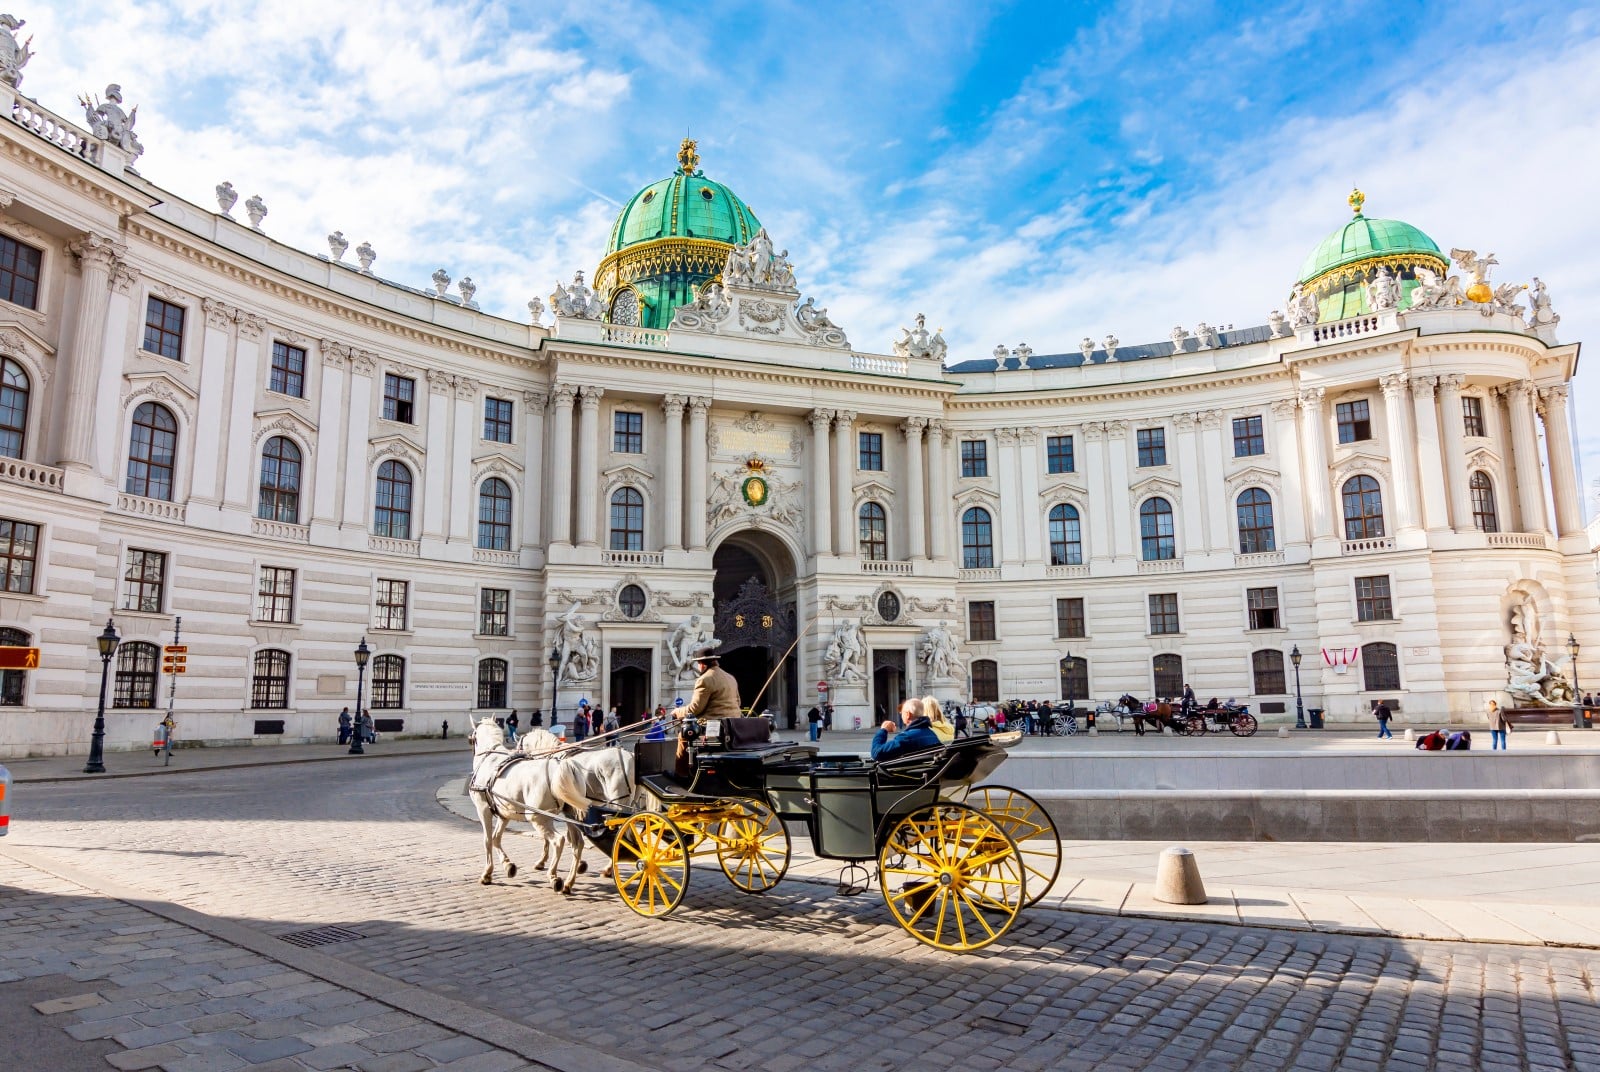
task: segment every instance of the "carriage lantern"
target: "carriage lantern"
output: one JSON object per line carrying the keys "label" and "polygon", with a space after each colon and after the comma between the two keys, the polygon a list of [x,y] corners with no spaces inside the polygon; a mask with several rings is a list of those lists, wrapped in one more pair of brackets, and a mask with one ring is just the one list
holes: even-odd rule
{"label": "carriage lantern", "polygon": [[1578,667],[1578,656],[1581,645],[1576,639],[1574,634],[1569,633],[1567,648],[1571,658],[1573,685],[1573,728],[1578,729],[1584,727],[1584,712],[1579,684]]}
{"label": "carriage lantern", "polygon": [[352,727],[352,741],[347,754],[360,755],[365,754],[362,742],[362,725],[364,670],[370,656],[370,650],[364,636],[354,651],[354,657],[358,670],[358,687],[356,711]]}
{"label": "carriage lantern", "polygon": [[1296,729],[1303,729],[1307,727],[1304,715],[1304,710],[1300,679],[1300,669],[1302,661],[1302,655],[1296,643],[1289,655],[1295,672],[1296,688]]}
{"label": "carriage lantern", "polygon": [[105,629],[95,640],[102,662],[102,674],[97,715],[93,729],[89,757],[83,773],[105,773],[103,758],[103,744],[105,733],[105,709],[107,680],[109,663],[118,646],[120,639],[115,629],[113,620],[108,618]]}

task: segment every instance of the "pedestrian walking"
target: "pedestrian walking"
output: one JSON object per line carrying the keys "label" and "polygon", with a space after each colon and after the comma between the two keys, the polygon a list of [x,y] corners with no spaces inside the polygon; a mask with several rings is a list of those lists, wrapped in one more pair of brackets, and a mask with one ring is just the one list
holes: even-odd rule
{"label": "pedestrian walking", "polygon": [[169,763],[172,752],[176,723],[170,714],[158,725],[153,743],[153,755],[159,756],[164,752]]}
{"label": "pedestrian walking", "polygon": [[1384,701],[1380,700],[1375,702],[1373,709],[1373,713],[1379,724],[1378,739],[1389,739],[1393,736],[1388,725],[1393,714]]}
{"label": "pedestrian walking", "polygon": [[954,711],[953,722],[954,738],[964,738],[970,736],[968,715],[963,707],[956,705]]}
{"label": "pedestrian walking", "polygon": [[1501,708],[1496,699],[1490,699],[1487,704],[1487,712],[1491,737],[1491,750],[1508,750],[1508,733],[1511,728],[1511,723],[1505,711]]}
{"label": "pedestrian walking", "polygon": [[819,741],[821,732],[822,720],[822,713],[818,706],[814,706],[807,712],[808,734],[808,739],[813,742]]}
{"label": "pedestrian walking", "polygon": [[519,719],[517,709],[513,709],[506,718],[507,743],[514,746],[518,737]]}
{"label": "pedestrian walking", "polygon": [[579,708],[572,720],[572,735],[575,742],[580,743],[586,739],[591,730],[590,709],[587,702],[580,702]]}
{"label": "pedestrian walking", "polygon": [[831,731],[833,728],[833,716],[834,712],[833,707],[830,702],[824,701],[821,706],[822,720],[822,731]]}
{"label": "pedestrian walking", "polygon": [[614,703],[607,713],[603,721],[602,728],[607,737],[607,744],[614,747],[620,747],[620,739],[618,735],[621,726],[618,706]]}
{"label": "pedestrian walking", "polygon": [[352,730],[352,719],[347,705],[341,711],[338,717],[338,744],[342,746],[349,743]]}

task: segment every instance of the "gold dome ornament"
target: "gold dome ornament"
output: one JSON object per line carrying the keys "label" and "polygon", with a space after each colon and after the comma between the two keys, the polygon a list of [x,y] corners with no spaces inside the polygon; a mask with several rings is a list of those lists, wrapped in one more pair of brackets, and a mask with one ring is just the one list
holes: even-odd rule
{"label": "gold dome ornament", "polygon": [[1487,304],[1493,300],[1493,289],[1486,283],[1474,283],[1465,290],[1465,297],[1470,301],[1481,304]]}
{"label": "gold dome ornament", "polygon": [[697,152],[697,141],[686,136],[682,141],[677,156],[679,167],[685,175],[693,175],[698,171],[700,159]]}
{"label": "gold dome ornament", "polygon": [[1364,193],[1357,188],[1353,188],[1351,193],[1346,200],[1356,217],[1361,215],[1365,199]]}

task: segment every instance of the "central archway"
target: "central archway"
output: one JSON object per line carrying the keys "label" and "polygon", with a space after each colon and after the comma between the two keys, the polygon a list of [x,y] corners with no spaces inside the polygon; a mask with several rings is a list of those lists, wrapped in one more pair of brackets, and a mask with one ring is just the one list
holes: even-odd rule
{"label": "central archway", "polygon": [[794,659],[788,659],[774,677],[773,672],[795,639],[795,558],[778,537],[758,530],[746,530],[729,535],[713,552],[713,610],[715,635],[721,643],[722,666],[739,682],[741,705],[757,712],[769,708],[785,721],[793,715],[794,698],[798,696],[798,673]]}

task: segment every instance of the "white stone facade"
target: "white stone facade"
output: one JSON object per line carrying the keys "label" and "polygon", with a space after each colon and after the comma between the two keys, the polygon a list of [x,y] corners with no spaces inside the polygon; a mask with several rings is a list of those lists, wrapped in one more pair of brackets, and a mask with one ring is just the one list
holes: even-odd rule
{"label": "white stone facade", "polygon": [[[237,741],[327,738],[341,706],[355,704],[354,646],[369,642],[368,705],[421,733],[476,712],[550,707],[549,654],[564,614],[575,622],[563,662],[562,709],[581,695],[608,706],[613,653],[645,651],[651,703],[679,696],[664,646],[680,622],[713,613],[714,553],[731,540],[759,560],[795,615],[797,668],[782,705],[809,708],[840,625],[860,624],[860,678],[831,681],[840,718],[871,720],[879,658],[893,652],[912,691],[965,697],[994,685],[1001,697],[1060,697],[1065,656],[1086,658],[1089,696],[1152,695],[1156,657],[1175,654],[1197,693],[1295,709],[1290,647],[1299,646],[1304,700],[1338,720],[1362,719],[1373,698],[1394,698],[1412,721],[1474,719],[1503,683],[1508,612],[1524,596],[1536,607],[1548,648],[1599,636],[1600,593],[1576,484],[1567,394],[1578,351],[1504,313],[1462,309],[1394,312],[1279,332],[1202,332],[1202,349],[1057,367],[1024,353],[1022,369],[950,372],[928,351],[867,354],[795,322],[795,301],[731,287],[722,326],[655,332],[567,316],[550,329],[503,321],[452,299],[387,283],[359,267],[285,247],[248,225],[186,203],[124,169],[126,153],[0,89],[0,237],[38,255],[36,294],[0,299],[0,355],[26,380],[16,458],[0,458],[0,518],[38,529],[31,557],[14,534],[0,627],[42,651],[42,665],[0,687],[0,756],[85,749],[101,682],[93,638],[112,616],[124,643],[169,644],[177,615],[190,653],[175,705],[183,738]],[[108,747],[146,744],[159,712],[116,699],[166,706],[169,680],[113,660]],[[1399,687],[1366,688],[1366,657],[1340,673],[1321,653],[1394,645]],[[1367,476],[1381,497],[1382,534],[1348,537],[1344,491]],[[401,533],[379,526],[380,476],[392,462],[410,479],[409,522]],[[641,546],[612,550],[612,496],[631,488],[643,502]],[[264,453],[289,443],[301,461],[292,495],[262,497]],[[1271,503],[1270,546],[1248,547],[1239,529],[1239,497],[1253,488]],[[133,447],[142,404],[174,424],[169,490],[162,451]],[[864,505],[882,506],[887,545],[875,559],[859,539]],[[1362,621],[1357,578],[1384,578],[1388,614]],[[488,480],[504,481],[511,505],[480,534],[480,500]],[[955,637],[957,658],[940,672],[920,658],[941,623]],[[1170,505],[1170,541],[1160,525],[1147,555],[1140,509],[1157,497]],[[1256,692],[1256,651],[1278,651],[1286,684]],[[506,690],[479,707],[482,661],[505,660]],[[963,514],[987,511],[992,555],[967,545]],[[1051,511],[1075,509],[1079,539],[1052,549]],[[1497,532],[1480,531],[1471,482],[1488,479]],[[1060,636],[1057,600],[1082,599],[1082,635]],[[137,552],[162,555],[159,585],[128,580]],[[1252,629],[1251,589],[1273,589],[1276,621]],[[1340,404],[1366,403],[1366,428],[1347,427],[1341,443]],[[880,436],[882,469],[862,468],[862,433]],[[410,406],[385,404],[387,376],[410,381]],[[967,444],[983,444],[986,475],[963,475]],[[1153,620],[1151,596],[1176,597],[1176,619]],[[973,636],[986,622],[972,604],[993,603],[993,640]],[[505,594],[503,635],[498,601],[484,626],[484,590]],[[1580,681],[1600,681],[1600,661],[1585,656]],[[370,701],[381,657],[386,708]],[[170,339],[146,327],[169,308]]]}

